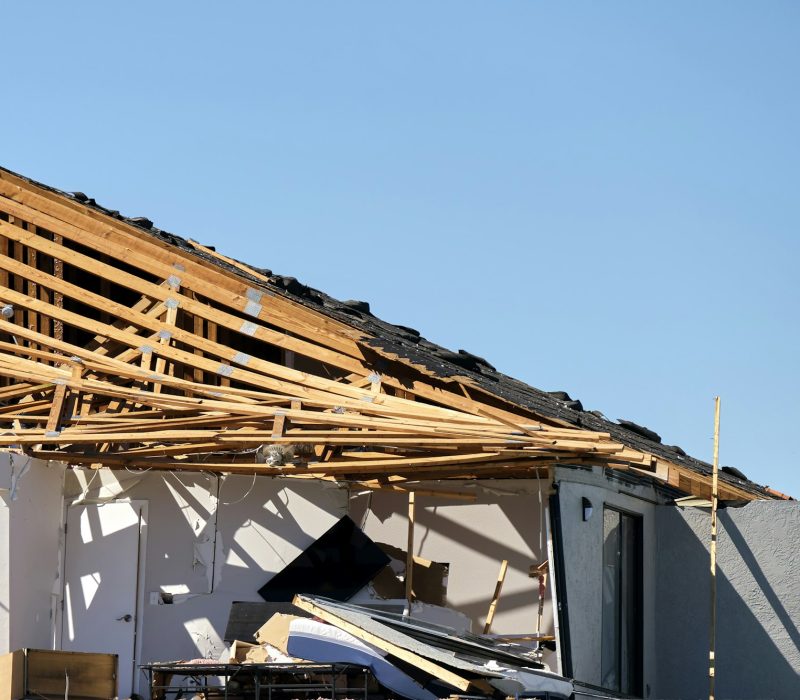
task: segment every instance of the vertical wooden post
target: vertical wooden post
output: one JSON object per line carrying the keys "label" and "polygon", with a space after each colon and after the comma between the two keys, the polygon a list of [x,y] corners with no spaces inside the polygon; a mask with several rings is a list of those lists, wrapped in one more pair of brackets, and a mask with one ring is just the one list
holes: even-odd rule
{"label": "vertical wooden post", "polygon": [[537,625],[536,632],[537,636],[541,634],[542,625],[546,592],[546,584],[549,567],[549,561],[545,560],[543,563],[537,566],[531,566],[529,575],[531,578],[536,577],[538,580],[538,596],[539,600],[538,604]]}
{"label": "vertical wooden post", "polygon": [[415,506],[415,495],[414,491],[408,491],[408,528],[407,551],[405,579],[405,591],[408,609],[408,616],[411,617],[411,608],[413,600],[413,584],[414,540]]}
{"label": "vertical wooden post", "polygon": [[501,593],[508,566],[508,560],[502,560],[494,594],[491,600],[485,623],[483,634],[489,634],[495,613],[497,604]]}
{"label": "vertical wooden post", "polygon": [[711,577],[711,606],[710,629],[709,668],[709,700],[715,700],[715,655],[717,582],[716,577],[717,527],[718,487],[719,441],[720,415],[720,397],[715,397],[715,406],[714,438],[713,459],[711,513],[710,573]]}

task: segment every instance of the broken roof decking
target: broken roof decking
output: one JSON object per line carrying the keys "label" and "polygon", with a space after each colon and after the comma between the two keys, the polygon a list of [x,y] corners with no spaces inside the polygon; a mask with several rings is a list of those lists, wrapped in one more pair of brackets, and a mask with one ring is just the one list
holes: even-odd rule
{"label": "broken roof decking", "polygon": [[[553,464],[600,465],[653,477],[681,491],[705,497],[710,494],[709,466],[624,427],[496,372],[487,362],[466,353],[451,353],[424,340],[412,329],[390,325],[371,315],[366,304],[338,301],[296,282],[234,261],[200,245],[152,228],[146,219],[127,220],[80,195],[68,195],[0,169],[0,300],[14,309],[0,324],[0,373],[9,380],[0,391],[0,424],[5,430],[0,447],[21,446],[32,455],[75,463],[121,467],[238,472],[348,480],[368,487],[403,489],[408,480],[540,476]],[[254,450],[263,444],[310,445],[306,463],[271,467],[256,463]],[[721,474],[721,497],[731,499],[769,498],[771,494],[748,481]]]}

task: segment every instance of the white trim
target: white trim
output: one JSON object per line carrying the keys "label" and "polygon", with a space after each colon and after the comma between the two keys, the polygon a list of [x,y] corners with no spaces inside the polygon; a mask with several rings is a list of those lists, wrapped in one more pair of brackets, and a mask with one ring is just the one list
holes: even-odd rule
{"label": "white trim", "polygon": [[139,693],[141,676],[138,666],[142,655],[143,629],[145,602],[145,567],[147,552],[147,537],[148,501],[144,500],[131,501],[132,504],[138,504],[139,512],[139,547],[137,569],[137,595],[135,615],[135,639],[133,663],[133,693]]}
{"label": "white trim", "polygon": [[543,506],[545,515],[545,519],[547,550],[547,554],[549,565],[549,587],[551,595],[551,601],[554,633],[556,648],[556,673],[563,675],[562,655],[561,650],[560,618],[558,605],[557,586],[557,571],[555,555],[550,523],[550,513],[549,504],[545,503]]}

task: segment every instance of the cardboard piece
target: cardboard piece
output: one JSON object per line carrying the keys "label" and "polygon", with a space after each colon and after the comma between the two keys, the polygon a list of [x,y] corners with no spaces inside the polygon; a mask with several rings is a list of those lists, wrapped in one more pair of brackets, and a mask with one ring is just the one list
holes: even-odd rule
{"label": "cardboard piece", "polygon": [[[447,581],[449,572],[449,564],[433,562],[418,556],[413,556],[413,590],[415,599],[423,602],[441,606],[446,606]],[[404,585],[390,564],[382,569],[373,579],[371,584],[377,595],[385,599],[405,598],[405,590]],[[401,563],[405,569],[406,553],[403,549],[384,543],[376,543],[379,548],[393,560]]]}
{"label": "cardboard piece", "polygon": [[293,620],[299,619],[299,616],[280,613],[276,613],[256,632],[255,637],[259,644],[268,644],[275,648],[282,653],[288,655],[288,649],[289,627]]}
{"label": "cardboard piece", "polygon": [[257,648],[258,645],[240,640],[234,640],[231,644],[230,648],[229,663],[244,663],[248,655],[252,650],[253,648]]}
{"label": "cardboard piece", "polygon": [[247,652],[244,663],[266,663],[271,661],[268,651],[264,646],[258,645],[253,645]]}

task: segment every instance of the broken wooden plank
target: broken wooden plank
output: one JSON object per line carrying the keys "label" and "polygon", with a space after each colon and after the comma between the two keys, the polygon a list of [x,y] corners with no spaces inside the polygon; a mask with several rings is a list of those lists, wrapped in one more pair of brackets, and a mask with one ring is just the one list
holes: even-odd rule
{"label": "broken wooden plank", "polygon": [[500,570],[498,576],[494,593],[491,600],[487,614],[483,631],[484,635],[489,634],[493,621],[496,610],[497,604],[499,600],[507,571],[508,561],[504,559],[501,563]]}

